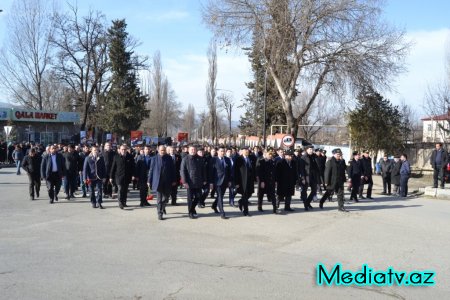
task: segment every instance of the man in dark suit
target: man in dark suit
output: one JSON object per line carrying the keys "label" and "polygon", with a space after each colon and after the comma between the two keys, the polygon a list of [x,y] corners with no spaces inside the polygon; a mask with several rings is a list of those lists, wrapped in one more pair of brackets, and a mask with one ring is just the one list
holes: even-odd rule
{"label": "man in dark suit", "polygon": [[139,155],[136,160],[135,174],[135,178],[137,179],[140,192],[140,207],[151,206],[146,199],[148,192],[148,175],[150,167],[152,156],[150,156],[150,146],[145,146],[143,150],[144,151],[143,155]]}
{"label": "man in dark suit", "polygon": [[59,192],[61,187],[62,179],[65,175],[66,172],[65,167],[65,161],[62,155],[58,153],[55,146],[51,145],[49,148],[49,154],[44,157],[41,164],[41,178],[44,178],[46,181],[48,191],[49,199],[50,199],[49,203],[52,204],[56,201],[59,201],[57,196]]}
{"label": "man in dark suit", "polygon": [[110,182],[109,177],[113,160],[116,153],[112,150],[110,142],[106,142],[104,146],[104,151],[101,153],[104,158],[106,170],[106,181],[103,187],[103,195],[106,197],[111,197],[112,199],[112,194],[113,190],[112,189],[112,185]]}
{"label": "man in dark suit", "polygon": [[[232,181],[231,164],[231,160],[225,156],[225,151],[224,147],[219,147],[217,151],[218,156],[211,157],[209,167],[210,177],[209,175],[210,183],[210,190],[216,189],[216,195],[215,200],[211,206],[215,213],[220,213],[222,219],[227,219],[224,212],[223,203],[223,199],[225,192],[227,188],[231,187]],[[216,210],[218,206],[219,210]]]}
{"label": "man in dark suit", "polygon": [[169,146],[171,147],[167,147],[167,152],[170,156],[172,159],[175,165],[176,171],[176,185],[172,187],[171,194],[171,205],[176,207],[177,203],[177,198],[178,188],[180,181],[181,176],[180,175],[181,162],[181,158],[179,154],[176,153],[174,147]]}
{"label": "man in dark suit", "polygon": [[119,147],[119,153],[114,157],[113,162],[111,167],[110,178],[111,183],[114,181],[118,186],[118,201],[120,209],[127,207],[126,203],[127,199],[128,186],[133,178],[135,163],[133,156],[127,152],[128,147],[125,143]]}
{"label": "man in dark suit", "polygon": [[431,164],[434,171],[433,172],[433,187],[436,188],[438,187],[438,180],[440,183],[440,188],[444,189],[445,185],[445,169],[447,166],[448,155],[447,151],[442,148],[442,143],[437,143],[435,147],[436,147],[433,151],[430,160],[430,164]]}
{"label": "man in dark suit", "polygon": [[363,156],[361,160],[362,166],[362,175],[364,176],[359,188],[359,198],[364,199],[363,194],[364,185],[367,184],[367,192],[366,197],[369,199],[373,199],[372,196],[373,179],[372,176],[373,175],[372,162],[371,158],[369,155],[369,151],[365,150],[363,154]]}
{"label": "man in dark suit", "polygon": [[332,151],[333,157],[329,160],[326,163],[324,178],[326,186],[326,192],[322,197],[320,201],[319,207],[323,210],[323,205],[325,201],[332,193],[336,194],[338,202],[338,210],[342,212],[348,212],[344,207],[344,184],[346,181],[346,166],[345,161],[342,157],[342,151],[338,148]]}
{"label": "man in dark suit", "polygon": [[[93,208],[97,208],[103,209],[102,203],[103,183],[106,177],[106,168],[104,160],[104,157],[99,155],[99,150],[97,146],[93,146],[89,155],[85,159],[83,169],[83,178],[85,182],[89,187],[90,191],[90,197],[91,203]],[[97,196],[95,191],[97,188]]]}
{"label": "man in dark suit", "polygon": [[166,147],[162,145],[158,147],[158,154],[152,158],[149,171],[148,180],[148,184],[151,189],[157,194],[157,201],[158,219],[163,221],[163,214],[165,211],[165,207],[169,199],[171,192],[173,186],[176,186],[176,170],[175,165],[170,155],[166,154]]}
{"label": "man in dark suit", "polygon": [[76,189],[77,182],[77,178],[79,167],[78,165],[79,161],[78,155],[75,151],[74,145],[68,145],[68,151],[62,154],[65,160],[66,174],[66,179],[64,183],[64,190],[66,194],[66,198],[64,199],[70,200],[70,198],[75,198],[74,194]]}
{"label": "man in dark suit", "polygon": [[29,180],[29,184],[30,200],[35,200],[35,194],[38,199],[39,195],[41,180],[41,174],[40,170],[41,162],[41,158],[36,152],[36,148],[31,148],[27,156],[26,155],[22,164],[22,168],[27,172]]}
{"label": "man in dark suit", "polygon": [[249,157],[249,150],[245,147],[242,151],[242,155],[237,157],[235,162],[234,169],[234,173],[235,185],[237,192],[243,196],[239,201],[239,209],[243,212],[244,216],[250,216],[248,209],[248,201],[254,191],[254,185],[255,171],[253,167],[252,168],[252,163]]}

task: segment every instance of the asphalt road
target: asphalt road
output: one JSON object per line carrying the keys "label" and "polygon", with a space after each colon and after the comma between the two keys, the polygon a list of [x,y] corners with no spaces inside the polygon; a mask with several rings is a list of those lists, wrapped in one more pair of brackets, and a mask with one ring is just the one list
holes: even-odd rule
{"label": "asphalt road", "polygon": [[[347,205],[350,213],[338,213],[336,202],[327,202],[324,211],[317,208],[310,212],[304,212],[296,194],[293,207],[297,210],[288,214],[274,215],[270,214],[270,205],[266,202],[266,213],[257,213],[255,204],[250,207],[251,217],[243,217],[238,209],[225,206],[230,220],[221,220],[210,208],[198,209],[200,219],[188,220],[184,191],[180,190],[180,206],[167,208],[167,220],[158,221],[155,206],[140,209],[136,191],[131,191],[128,209],[120,210],[114,200],[105,200],[105,210],[92,209],[87,199],[78,198],[74,201],[61,200],[50,206],[43,189],[39,200],[29,201],[26,175],[16,176],[13,168],[0,170],[0,299],[350,299],[450,299],[450,201],[411,197],[406,199],[388,198],[376,194],[381,190],[375,190],[375,199]],[[402,271],[434,270],[436,285],[427,287],[397,286],[318,286],[316,267],[319,262],[330,268],[340,262],[343,269],[356,272],[365,264],[376,270],[386,270],[389,266]]]}

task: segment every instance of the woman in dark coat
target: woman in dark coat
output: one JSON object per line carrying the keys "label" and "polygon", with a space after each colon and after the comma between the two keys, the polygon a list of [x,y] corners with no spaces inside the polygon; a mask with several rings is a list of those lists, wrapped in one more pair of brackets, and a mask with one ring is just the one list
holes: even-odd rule
{"label": "woman in dark coat", "polygon": [[289,150],[285,152],[285,158],[279,161],[276,166],[277,193],[279,201],[284,199],[285,203],[284,211],[294,211],[290,206],[292,197],[295,193],[295,186],[298,179],[298,168],[296,164],[296,161],[292,160],[293,153]]}

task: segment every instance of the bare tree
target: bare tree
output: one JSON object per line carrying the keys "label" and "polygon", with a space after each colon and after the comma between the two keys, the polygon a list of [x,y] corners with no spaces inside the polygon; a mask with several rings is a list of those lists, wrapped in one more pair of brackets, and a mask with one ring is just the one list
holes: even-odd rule
{"label": "bare tree", "polygon": [[228,134],[231,141],[232,133],[232,111],[233,109],[235,104],[232,96],[222,93],[222,94],[218,96],[218,98],[219,106],[225,110],[228,122],[228,130],[229,128]]}
{"label": "bare tree", "polygon": [[52,38],[54,30],[53,16],[54,12],[53,2],[45,0],[15,0],[11,8],[12,13],[7,16],[7,39],[4,47],[0,52],[0,84],[7,92],[14,101],[28,108],[41,110],[45,108],[52,108],[45,105],[50,103],[50,99],[46,98],[44,93],[46,81],[45,76],[49,66],[51,55],[50,39]]}
{"label": "bare tree", "polygon": [[149,95],[148,109],[150,110],[150,115],[148,119],[143,121],[143,129],[148,132],[154,133],[160,137],[169,136],[169,132],[173,133],[175,131],[179,128],[182,122],[180,116],[181,114],[180,105],[176,100],[176,95],[169,83],[163,71],[160,53],[158,50],[153,57],[153,64],[152,69],[148,71],[146,76],[143,76],[142,84],[142,89],[144,93]]}
{"label": "bare tree", "polygon": [[192,135],[194,131],[196,123],[196,115],[194,106],[191,104],[189,104],[184,114],[183,126],[184,130],[189,133],[189,139],[193,140],[192,139]]}
{"label": "bare tree", "polygon": [[[350,91],[356,91],[366,85],[389,88],[393,77],[404,70],[403,59],[409,47],[404,41],[404,32],[390,26],[381,21],[381,1],[373,0],[362,1],[332,0],[317,1],[309,0],[209,0],[203,11],[204,20],[218,37],[223,38],[225,43],[240,46],[249,46],[256,32],[261,40],[259,44],[270,75],[273,79],[278,90],[288,126],[293,134],[297,134],[297,125],[302,123],[320,93],[331,92],[338,95]],[[304,108],[298,116],[294,116],[293,101],[296,97],[298,84],[301,90],[305,87],[311,88],[312,92]]]}
{"label": "bare tree", "polygon": [[217,85],[216,81],[217,77],[217,47],[215,41],[211,41],[210,45],[207,52],[209,66],[208,71],[208,81],[206,87],[206,94],[207,104],[209,111],[209,119],[211,140],[215,143],[217,138],[217,104],[216,93]]}
{"label": "bare tree", "polygon": [[107,89],[109,78],[106,76],[109,69],[107,50],[107,38],[105,17],[101,12],[89,10],[88,14],[83,17],[79,17],[77,7],[71,6],[69,12],[64,14],[57,14],[55,18],[55,36],[52,41],[58,52],[57,59],[54,65],[60,78],[71,88],[76,98],[74,107],[82,113],[81,126],[81,130],[85,129],[88,122],[88,117],[93,111],[98,100],[97,96]]}

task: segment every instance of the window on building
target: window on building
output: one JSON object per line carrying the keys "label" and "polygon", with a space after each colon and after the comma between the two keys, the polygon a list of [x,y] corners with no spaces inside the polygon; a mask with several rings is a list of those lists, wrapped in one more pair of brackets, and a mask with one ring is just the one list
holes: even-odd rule
{"label": "window on building", "polygon": [[432,125],[430,124],[428,124],[428,131],[431,132],[432,130]]}

